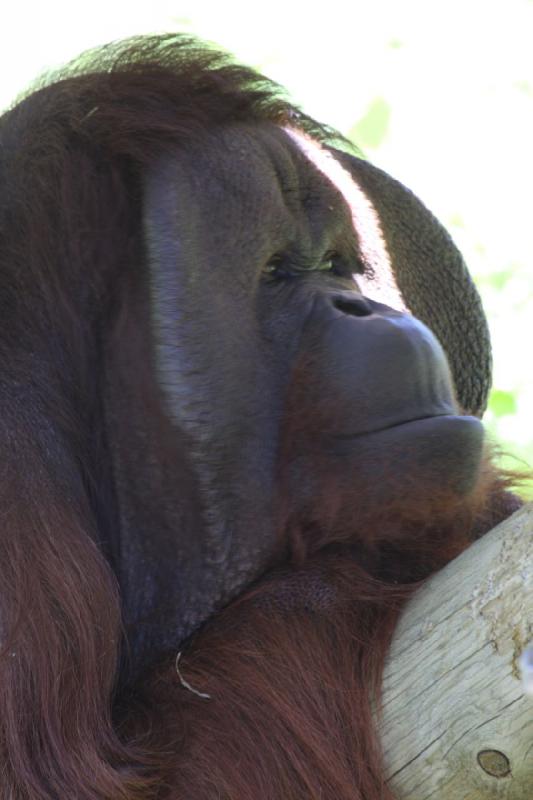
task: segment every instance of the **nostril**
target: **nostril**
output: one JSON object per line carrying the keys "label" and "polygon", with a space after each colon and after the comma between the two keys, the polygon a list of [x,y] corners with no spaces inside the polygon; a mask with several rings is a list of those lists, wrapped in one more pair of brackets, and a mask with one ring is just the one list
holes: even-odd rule
{"label": "nostril", "polygon": [[373,312],[371,304],[366,298],[361,295],[354,295],[347,297],[333,297],[333,303],[334,307],[346,314],[358,317],[370,316]]}

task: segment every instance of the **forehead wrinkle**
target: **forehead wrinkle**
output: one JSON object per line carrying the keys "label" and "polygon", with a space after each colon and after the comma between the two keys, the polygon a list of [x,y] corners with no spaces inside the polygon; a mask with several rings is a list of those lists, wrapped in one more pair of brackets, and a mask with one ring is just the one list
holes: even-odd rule
{"label": "forehead wrinkle", "polygon": [[[219,160],[222,170],[221,177],[230,189],[238,185],[241,192],[249,195],[248,200],[257,193],[262,198],[269,198],[274,194],[289,211],[301,214],[301,210],[328,202],[344,210],[344,206],[338,188],[329,181],[324,181],[323,176],[307,158],[303,157],[300,149],[290,140],[279,126],[273,124],[227,126],[218,138],[218,144],[223,148],[225,156]],[[233,171],[234,160],[240,157],[244,167],[240,171],[240,185]],[[249,170],[249,161],[255,162],[256,169]]]}
{"label": "forehead wrinkle", "polygon": [[310,251],[309,255],[313,258],[327,249],[341,250],[345,256],[359,262],[360,257],[357,234],[353,225],[351,211],[344,194],[336,183],[332,181],[302,149],[298,142],[288,137],[285,129],[276,126],[274,133],[276,143],[291,167],[288,181],[280,174],[280,183],[286,204],[294,213],[300,233],[300,245]]}
{"label": "forehead wrinkle", "polygon": [[207,239],[222,252],[228,251],[228,241],[232,250],[244,248],[247,253],[281,247],[291,238],[293,221],[286,204],[283,189],[283,180],[292,164],[285,145],[284,153],[279,152],[263,127],[234,125],[221,128],[195,142],[194,147],[189,153],[189,168],[193,175],[196,196],[202,199],[202,204],[212,222],[206,227]]}
{"label": "forehead wrinkle", "polygon": [[[244,212],[266,213],[265,221],[276,230],[281,248],[294,247],[304,256],[322,249],[334,239],[348,252],[357,253],[357,241],[350,223],[350,211],[337,187],[329,181],[325,181],[323,175],[301,152],[279,126],[273,124],[268,126],[240,127],[233,131],[229,145],[234,151],[236,142],[240,142],[240,149],[248,154],[257,165],[257,169],[241,171],[240,186],[245,199]],[[229,183],[234,181],[234,175],[228,172],[228,159],[222,159],[225,180]]]}
{"label": "forehead wrinkle", "polygon": [[195,165],[194,183],[199,189],[198,196],[203,197],[209,218],[222,220],[222,225],[210,226],[209,238],[214,246],[224,252],[224,242],[229,232],[233,249],[283,250],[295,246],[303,256],[315,257],[319,250],[340,248],[349,256],[359,259],[358,241],[351,222],[350,210],[339,187],[329,180],[324,180],[324,175],[279,125],[247,125],[239,124],[223,127],[196,141],[189,155],[189,165]]}
{"label": "forehead wrinkle", "polygon": [[[291,235],[287,245],[296,245],[303,256],[309,250],[309,256],[334,244],[346,253],[358,258],[357,238],[352,225],[350,210],[342,193],[336,185],[329,180],[324,180],[324,176],[277,124],[238,130],[240,136],[244,134],[250,147],[257,153],[262,163],[268,166],[269,173],[275,172],[274,187],[280,210],[285,220],[290,220]],[[250,180],[254,183],[256,175],[249,175]],[[256,185],[252,185],[252,190],[256,190]]]}

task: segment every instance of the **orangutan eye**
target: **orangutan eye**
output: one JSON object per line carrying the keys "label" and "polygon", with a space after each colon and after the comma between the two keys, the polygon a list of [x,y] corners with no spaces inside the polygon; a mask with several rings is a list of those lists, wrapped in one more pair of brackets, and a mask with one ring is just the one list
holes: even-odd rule
{"label": "orangutan eye", "polygon": [[293,272],[289,267],[287,258],[280,254],[276,254],[271,258],[263,268],[262,272],[265,276],[278,279],[288,278]]}
{"label": "orangutan eye", "polygon": [[280,279],[292,277],[313,272],[332,273],[337,273],[339,257],[338,253],[334,251],[327,252],[319,263],[307,263],[295,258],[291,258],[282,254],[277,254],[270,259],[263,269],[263,274],[273,278]]}
{"label": "orangutan eye", "polygon": [[338,253],[334,251],[329,251],[331,252],[326,253],[318,269],[322,272],[336,272],[338,267],[339,258],[340,258]]}

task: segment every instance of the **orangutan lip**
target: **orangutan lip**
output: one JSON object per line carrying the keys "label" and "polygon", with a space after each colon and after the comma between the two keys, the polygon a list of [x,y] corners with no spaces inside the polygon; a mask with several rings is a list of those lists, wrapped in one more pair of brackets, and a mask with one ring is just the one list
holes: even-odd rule
{"label": "orangutan lip", "polygon": [[433,414],[412,418],[404,421],[398,422],[376,429],[348,434],[335,434],[333,438],[343,440],[350,440],[377,434],[390,430],[412,425],[426,421],[445,418],[454,419],[463,416],[459,414],[452,414],[443,412],[438,414]]}

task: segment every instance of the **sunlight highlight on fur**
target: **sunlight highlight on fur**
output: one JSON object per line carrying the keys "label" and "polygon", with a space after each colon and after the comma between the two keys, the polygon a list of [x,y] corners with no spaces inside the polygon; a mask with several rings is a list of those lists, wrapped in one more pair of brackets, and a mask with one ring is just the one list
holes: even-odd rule
{"label": "sunlight highlight on fur", "polygon": [[326,150],[314,139],[301,130],[286,126],[284,129],[307,157],[334,185],[342,194],[351,211],[354,229],[358,237],[361,258],[369,271],[369,276],[357,274],[357,282],[365,296],[402,311],[407,310],[394,279],[390,259],[377,213],[369,199],[347,170]]}

